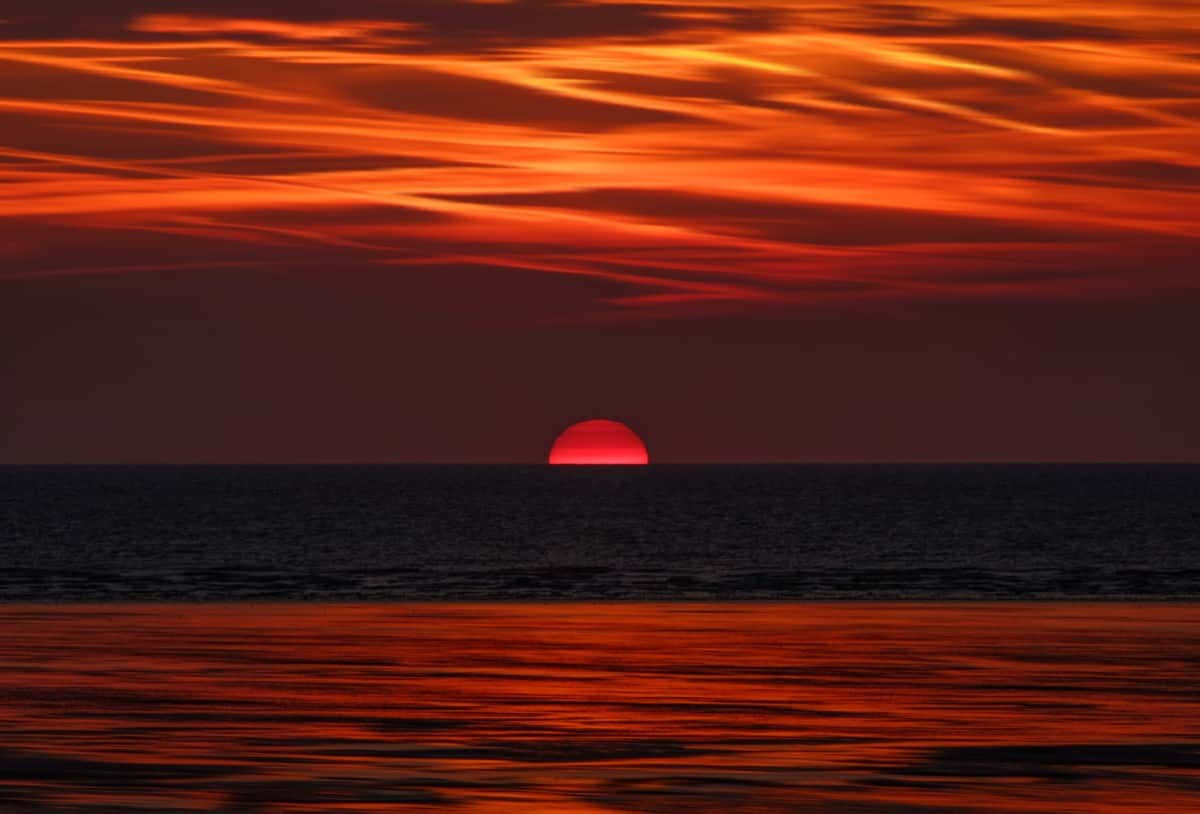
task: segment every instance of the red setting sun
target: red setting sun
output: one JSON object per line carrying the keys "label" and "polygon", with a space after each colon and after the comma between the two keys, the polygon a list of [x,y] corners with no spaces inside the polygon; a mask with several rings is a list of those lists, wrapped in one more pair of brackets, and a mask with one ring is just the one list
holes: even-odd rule
{"label": "red setting sun", "polygon": [[557,437],[550,451],[549,464],[609,464],[644,465],[648,463],[648,454],[644,442],[626,425],[616,421],[601,419],[594,419],[571,425]]}

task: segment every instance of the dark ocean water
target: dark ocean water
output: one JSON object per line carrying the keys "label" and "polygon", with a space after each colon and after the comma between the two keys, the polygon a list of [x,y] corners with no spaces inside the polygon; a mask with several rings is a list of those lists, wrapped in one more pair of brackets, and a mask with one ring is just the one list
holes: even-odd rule
{"label": "dark ocean water", "polygon": [[0,600],[229,600],[252,599],[387,600],[693,599],[1200,598],[1200,466],[949,465],[612,467],[476,466],[120,467],[0,468]]}

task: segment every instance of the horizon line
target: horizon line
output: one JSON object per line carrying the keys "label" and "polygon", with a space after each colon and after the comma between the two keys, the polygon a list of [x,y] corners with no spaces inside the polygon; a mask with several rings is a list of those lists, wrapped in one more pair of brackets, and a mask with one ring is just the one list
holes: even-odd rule
{"label": "horizon line", "polygon": [[1200,465],[1200,459],[1003,459],[898,459],[798,459],[776,460],[722,460],[716,459],[651,461],[645,464],[552,464],[546,461],[453,460],[439,461],[324,460],[278,461],[166,461],[144,460],[122,461],[74,461],[0,462],[0,468],[100,468],[123,467],[196,468],[207,467],[433,467],[446,466],[580,468],[628,468],[704,466],[870,466],[887,465],[910,466],[1002,466],[1006,465],[1049,466],[1109,466]]}

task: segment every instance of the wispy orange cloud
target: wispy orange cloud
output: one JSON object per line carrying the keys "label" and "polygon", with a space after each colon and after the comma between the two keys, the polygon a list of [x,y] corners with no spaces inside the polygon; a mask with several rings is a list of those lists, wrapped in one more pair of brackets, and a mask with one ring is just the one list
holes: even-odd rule
{"label": "wispy orange cloud", "polygon": [[1172,3],[994,3],[984,13],[964,0],[837,7],[814,3],[671,2],[630,5],[602,1],[556,6],[553,21],[525,15],[525,6],[450,4],[412,6],[410,18],[376,19],[349,6],[345,20],[300,13],[288,20],[128,11],[119,30],[14,36],[0,44],[0,215],[17,230],[33,222],[110,235],[111,254],[80,263],[68,247],[28,247],[7,265],[6,279],[158,268],[126,258],[122,235],[147,230],[172,235],[225,270],[244,249],[246,268],[297,262],[292,248],[308,245],[378,268],[469,266],[605,279],[630,292],[595,303],[595,313],[667,316],[720,305],[748,309],[887,298],[1128,297],[1194,292],[1199,286],[1186,261],[1200,245],[1200,9]]}
{"label": "wispy orange cloud", "polygon": [[295,40],[356,39],[411,28],[409,24],[397,21],[371,20],[346,20],[306,23],[266,19],[213,17],[183,14],[146,14],[136,18],[128,27],[133,31],[164,34],[198,35],[203,34],[229,34],[264,35]]}

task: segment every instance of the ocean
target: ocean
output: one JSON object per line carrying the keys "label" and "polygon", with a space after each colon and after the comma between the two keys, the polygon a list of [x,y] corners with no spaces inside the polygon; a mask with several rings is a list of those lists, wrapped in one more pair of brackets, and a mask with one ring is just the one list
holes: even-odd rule
{"label": "ocean", "polygon": [[1200,466],[963,466],[673,466],[582,468],[473,466],[35,467],[0,469],[0,813],[5,814],[376,814],[393,811],[474,814],[1063,814],[1192,812],[1200,791]]}
{"label": "ocean", "polygon": [[1200,465],[854,465],[656,466],[641,467],[445,466],[40,467],[0,468],[0,601],[200,600],[411,600],[1060,599],[1174,599],[1200,597]]}
{"label": "ocean", "polygon": [[754,602],[256,603],[0,604],[0,810],[8,814],[258,814],[424,812],[467,814],[1074,814],[1194,812],[1200,796],[1200,605],[1163,603],[776,603]]}

